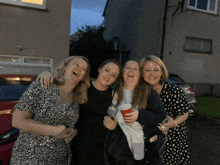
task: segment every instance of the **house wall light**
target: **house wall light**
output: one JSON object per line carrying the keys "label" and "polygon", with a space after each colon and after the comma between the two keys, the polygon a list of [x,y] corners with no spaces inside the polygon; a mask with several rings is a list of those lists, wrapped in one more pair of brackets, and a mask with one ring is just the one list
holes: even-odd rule
{"label": "house wall light", "polygon": [[19,51],[22,51],[23,49],[21,46],[17,46],[17,49],[19,49]]}

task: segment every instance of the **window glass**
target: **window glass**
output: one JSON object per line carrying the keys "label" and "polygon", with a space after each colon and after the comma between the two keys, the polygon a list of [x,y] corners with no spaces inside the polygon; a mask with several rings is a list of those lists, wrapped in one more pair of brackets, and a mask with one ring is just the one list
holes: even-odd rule
{"label": "window glass", "polygon": [[207,4],[208,0],[198,0],[197,5],[198,10],[199,9],[206,10],[207,8]]}
{"label": "window glass", "polygon": [[212,40],[206,39],[196,38],[190,37],[186,37],[185,51],[191,52],[204,53],[211,54],[212,52]]}
{"label": "window glass", "polygon": [[46,9],[46,0],[0,0],[1,3],[4,3],[13,5],[22,6],[31,7],[35,8]]}
{"label": "window glass", "polygon": [[31,3],[36,4],[43,5],[43,0],[21,0],[21,2]]}
{"label": "window glass", "polygon": [[215,9],[216,0],[210,0],[210,6],[209,10],[214,11]]}
{"label": "window glass", "polygon": [[19,100],[19,99],[31,83],[33,81],[28,81],[20,79],[13,79],[15,80],[4,78],[0,78],[0,101],[15,101]]}
{"label": "window glass", "polygon": [[195,4],[196,0],[190,0],[189,5],[191,6],[195,6]]}
{"label": "window glass", "polygon": [[188,8],[201,11],[207,12],[215,14],[217,14],[218,0],[189,0],[188,3],[189,1],[188,6]]}
{"label": "window glass", "polygon": [[24,63],[38,64],[46,64],[50,65],[50,59],[45,59],[31,58],[24,58]]}
{"label": "window glass", "polygon": [[0,62],[6,62],[15,63],[19,63],[19,57],[15,57],[5,56],[0,56]]}

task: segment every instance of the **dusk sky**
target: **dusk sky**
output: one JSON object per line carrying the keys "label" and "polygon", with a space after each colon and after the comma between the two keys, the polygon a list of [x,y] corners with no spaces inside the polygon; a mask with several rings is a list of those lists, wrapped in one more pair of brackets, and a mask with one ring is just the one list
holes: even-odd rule
{"label": "dusk sky", "polygon": [[77,32],[77,28],[80,28],[80,30],[82,26],[89,25],[99,25],[103,22],[104,18],[103,16],[102,18],[102,14],[104,10],[107,0],[72,0],[71,8],[71,12],[70,31],[70,35],[75,34],[73,33]]}

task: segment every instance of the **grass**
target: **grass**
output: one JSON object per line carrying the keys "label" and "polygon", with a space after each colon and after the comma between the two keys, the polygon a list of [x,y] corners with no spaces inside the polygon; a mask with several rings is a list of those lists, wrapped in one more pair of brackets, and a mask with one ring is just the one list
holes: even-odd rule
{"label": "grass", "polygon": [[201,114],[203,114],[209,117],[211,116],[212,117],[220,117],[220,98],[212,97],[197,97],[196,100],[197,100],[197,104],[196,111]]}

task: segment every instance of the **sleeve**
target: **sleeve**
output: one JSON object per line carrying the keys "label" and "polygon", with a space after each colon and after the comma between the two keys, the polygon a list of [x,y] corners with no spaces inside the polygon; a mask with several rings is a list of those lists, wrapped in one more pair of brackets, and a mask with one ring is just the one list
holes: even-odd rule
{"label": "sleeve", "polygon": [[139,115],[137,121],[143,126],[155,126],[162,122],[166,117],[166,113],[164,109],[163,105],[158,94],[155,90],[151,88],[150,96],[148,97],[147,106],[146,110],[138,109],[139,113]]}
{"label": "sleeve", "polygon": [[37,83],[36,81],[35,81],[30,84],[30,85],[20,98],[18,102],[14,107],[13,109],[18,110],[24,110],[30,113],[35,114],[36,108],[35,108],[37,103],[37,99],[40,92],[41,88]]}
{"label": "sleeve", "polygon": [[188,112],[189,111],[189,107],[188,102],[186,98],[186,96],[183,90],[176,86],[173,89],[172,103],[174,116],[181,115],[182,115]]}

